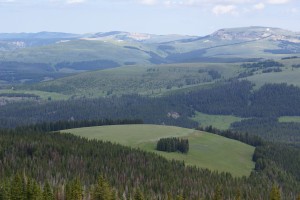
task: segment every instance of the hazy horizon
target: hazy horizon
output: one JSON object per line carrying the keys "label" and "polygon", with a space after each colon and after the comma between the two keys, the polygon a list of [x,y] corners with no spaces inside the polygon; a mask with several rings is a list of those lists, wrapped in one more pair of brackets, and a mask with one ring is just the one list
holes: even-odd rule
{"label": "hazy horizon", "polygon": [[265,28],[276,28],[294,32],[297,33],[300,31],[295,31],[278,27],[257,26],[248,26],[246,27],[232,27],[222,28],[212,31],[212,32],[205,35],[200,35],[182,34],[174,33],[164,34],[144,32],[132,32],[120,30],[101,31],[89,32],[76,33],[72,32],[54,31],[40,30],[42,31],[32,32],[0,32],[0,34],[31,34],[44,33],[42,32],[49,33],[61,33],[81,35],[88,34],[104,33],[111,32],[121,32],[136,33],[145,34],[162,35],[178,35],[195,36],[204,36],[209,35],[219,30],[224,29],[244,28],[258,27]]}
{"label": "hazy horizon", "polygon": [[38,1],[28,0],[0,0],[0,13],[1,33],[19,33],[23,32],[30,33],[41,32],[45,31],[50,32],[62,32],[82,34],[87,33],[118,31],[157,34],[163,35],[170,34],[191,35],[204,36],[222,28],[243,27],[254,26],[273,27],[285,29],[296,32],[300,32],[300,24],[297,22],[300,17],[300,2],[295,0],[190,0],[116,0],[112,1],[104,0],[42,0]]}

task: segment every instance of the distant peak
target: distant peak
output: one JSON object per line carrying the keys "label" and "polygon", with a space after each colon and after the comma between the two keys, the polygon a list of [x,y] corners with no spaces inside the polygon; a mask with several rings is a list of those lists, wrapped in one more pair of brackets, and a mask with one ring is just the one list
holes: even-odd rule
{"label": "distant peak", "polygon": [[271,27],[251,26],[249,27],[229,28],[221,29],[217,31],[210,35],[210,37],[211,37],[223,40],[239,40],[244,41],[257,40],[261,39],[268,38],[275,40],[286,39],[286,36],[291,36],[297,34],[294,32],[278,28]]}

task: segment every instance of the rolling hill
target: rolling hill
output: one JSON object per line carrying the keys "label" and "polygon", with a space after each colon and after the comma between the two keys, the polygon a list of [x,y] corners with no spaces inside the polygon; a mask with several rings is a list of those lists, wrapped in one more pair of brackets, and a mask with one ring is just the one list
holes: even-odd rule
{"label": "rolling hill", "polygon": [[[258,61],[262,59],[273,59],[277,60],[285,57],[300,56],[300,34],[278,28],[258,27],[245,27],[243,28],[222,29],[204,37],[173,35],[158,35],[135,33],[131,33],[116,31],[104,33],[86,34],[81,35],[62,33],[52,33],[44,32],[33,34],[0,34],[0,62],[5,64],[0,66],[0,70],[9,75],[8,79],[0,77],[4,84],[30,83],[53,79],[69,75],[68,73],[77,73],[91,70],[112,68],[120,66],[135,65],[141,66],[151,64],[200,63],[233,63],[251,61]],[[20,63],[27,67],[25,73],[37,78],[28,81],[27,77],[21,76],[24,71],[20,71],[18,67]],[[8,62],[10,65],[10,70],[5,69]],[[43,64],[47,66],[48,71],[43,68]],[[10,64],[15,62],[15,66]]]}
{"label": "rolling hill", "polygon": [[300,86],[300,79],[298,79],[300,72],[299,64],[300,62],[299,56],[291,58],[278,60],[266,60],[258,62],[236,63],[186,63],[172,64],[150,65],[140,65],[119,67],[82,73],[58,79],[27,86],[17,86],[13,92],[25,90],[33,92],[37,91],[58,93],[64,95],[76,97],[80,97],[84,96],[89,98],[128,94],[137,94],[149,96],[159,96],[171,94],[175,92],[184,92],[223,83],[231,79],[247,80],[255,84],[257,88],[269,83],[285,83]]}
{"label": "rolling hill", "polygon": [[186,90],[213,84],[217,81],[223,80],[237,76],[240,69],[239,64],[229,64],[225,65],[218,63],[197,63],[193,64],[175,64],[136,66],[132,66],[120,67],[112,69],[101,70],[83,73],[63,78],[28,86],[20,87],[23,89],[34,91],[35,90],[47,92],[53,92],[71,96],[79,96],[92,97],[107,96],[127,94],[138,94],[150,96],[159,96],[179,91],[188,91]]}
{"label": "rolling hill", "polygon": [[[212,170],[216,170],[222,172],[229,172],[236,176],[248,176],[254,167],[254,164],[251,160],[255,148],[243,143],[208,133],[196,131],[191,129],[186,129],[177,127],[150,125],[118,125],[116,126],[108,126],[96,127],[82,128],[60,131],[64,133],[70,133],[90,139],[96,139],[118,143],[123,145],[141,149],[150,152],[156,153],[168,159],[183,160],[188,165],[194,165],[203,168],[208,168]],[[190,146],[190,150],[188,154],[172,153],[160,152],[155,150],[156,142],[161,138],[165,138],[167,137],[183,137],[189,139]]]}

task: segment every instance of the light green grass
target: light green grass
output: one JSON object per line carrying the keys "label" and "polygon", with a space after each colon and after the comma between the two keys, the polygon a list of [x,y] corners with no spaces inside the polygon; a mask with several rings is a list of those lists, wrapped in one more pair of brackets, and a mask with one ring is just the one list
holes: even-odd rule
{"label": "light green grass", "polygon": [[275,72],[270,73],[266,73],[256,74],[256,75],[245,78],[245,79],[250,81],[256,84],[257,87],[260,87],[267,83],[283,83],[292,84],[296,86],[300,86],[300,69],[295,69],[287,68],[289,69],[284,69],[284,71],[275,73]]}
{"label": "light green grass", "polygon": [[[286,83],[290,85],[300,86],[300,78],[299,80],[300,74],[300,68],[293,68],[292,66],[300,63],[300,58],[295,58],[297,59],[277,60],[276,61],[281,63],[285,66],[280,68],[283,71],[281,72],[262,73],[262,70],[257,71],[253,76],[245,77],[247,78],[242,78],[242,80],[247,80],[255,84],[255,89],[259,89],[262,86],[266,84],[275,84]],[[284,55],[280,57],[285,57],[288,55]],[[292,56],[294,55],[289,55]]]}
{"label": "light green grass", "polygon": [[237,117],[230,115],[211,115],[198,112],[196,112],[195,116],[192,118],[191,119],[195,121],[200,123],[200,126],[205,127],[210,126],[210,125],[215,128],[217,128],[223,130],[229,129],[231,124],[235,122],[239,122],[244,118]]}
{"label": "light green grass", "polygon": [[38,96],[42,99],[47,101],[50,96],[51,100],[65,100],[69,99],[70,96],[58,93],[52,92],[48,92],[33,90],[10,90],[6,89],[4,90],[0,90],[0,94],[7,94],[5,93],[14,94],[16,93],[21,94],[33,94]]}
{"label": "light green grass", "polygon": [[[254,147],[248,145],[240,142],[212,134],[183,128],[166,126],[150,125],[120,125],[118,126],[107,126],[97,127],[81,128],[61,131],[65,133],[71,133],[75,135],[85,137],[89,139],[96,139],[113,142],[132,147],[141,149],[150,152],[154,152],[171,160],[173,159],[183,161],[188,165],[194,165],[203,168],[208,168],[211,170],[223,172],[229,172],[236,176],[248,176],[254,167],[254,163],[251,161],[254,151]],[[160,152],[155,150],[156,142],[161,138],[165,138],[168,137],[184,137],[189,139],[190,145],[190,150],[188,154]]]}
{"label": "light green grass", "polygon": [[287,122],[287,123],[291,122],[300,123],[300,116],[283,116],[279,118],[278,119],[279,122],[283,123]]}
{"label": "light green grass", "polygon": [[[138,50],[125,48],[122,47],[127,45],[131,46],[135,46],[137,44],[133,43],[128,44],[124,42],[120,43],[113,43],[101,41],[74,40],[69,42],[55,44],[44,46],[20,49],[15,51],[4,51],[0,52],[0,56],[5,60],[10,61],[17,61],[33,63],[56,63],[68,61],[69,62],[75,62],[93,60],[112,60],[121,64],[124,62],[149,63],[148,59],[151,57],[148,54],[141,50]],[[151,50],[144,46],[142,48],[147,51]]]}

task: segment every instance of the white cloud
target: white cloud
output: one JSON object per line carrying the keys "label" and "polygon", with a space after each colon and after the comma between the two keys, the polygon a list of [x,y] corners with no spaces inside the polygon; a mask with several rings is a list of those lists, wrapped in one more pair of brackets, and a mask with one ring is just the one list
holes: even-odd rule
{"label": "white cloud", "polygon": [[285,4],[290,2],[290,0],[268,0],[267,2],[270,4]]}
{"label": "white cloud", "polygon": [[299,12],[299,10],[297,8],[293,8],[289,11],[294,14],[300,13]]}
{"label": "white cloud", "polygon": [[[141,0],[140,3],[147,5],[154,5],[158,3],[158,1],[156,0]],[[170,2],[171,2],[171,1],[170,0]]]}
{"label": "white cloud", "polygon": [[237,7],[234,5],[217,5],[213,7],[212,12],[216,15],[230,14],[234,15],[238,15]]}
{"label": "white cloud", "polygon": [[15,2],[15,0],[0,0],[0,3],[11,3]]}
{"label": "white cloud", "polygon": [[256,4],[252,7],[256,10],[263,10],[265,8],[265,4],[263,3],[259,3],[257,4]]}
{"label": "white cloud", "polygon": [[247,6],[250,8],[254,6],[252,5],[255,5],[255,9],[263,9],[266,4],[286,4],[290,2],[292,2],[292,0],[133,0],[145,5],[155,5],[176,6],[207,6],[230,5]]}
{"label": "white cloud", "polygon": [[87,0],[67,0],[66,3],[69,4],[78,4],[83,3]]}

